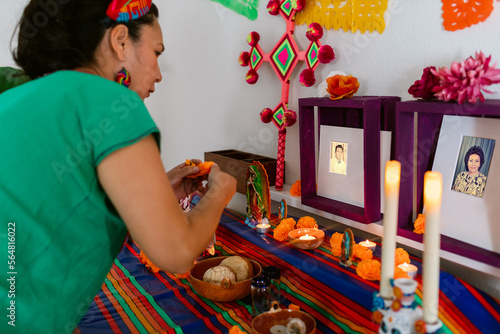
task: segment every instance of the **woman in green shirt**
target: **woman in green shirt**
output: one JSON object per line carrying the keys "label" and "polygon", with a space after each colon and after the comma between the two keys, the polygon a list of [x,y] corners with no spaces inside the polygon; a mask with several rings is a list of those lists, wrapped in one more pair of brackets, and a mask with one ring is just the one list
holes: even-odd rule
{"label": "woman in green shirt", "polygon": [[[236,191],[236,181],[214,164],[205,189],[184,176],[199,172],[198,168],[179,166],[165,174],[159,151],[159,131],[143,103],[162,79],[157,60],[164,49],[157,7],[148,0],[59,0],[55,1],[31,0],[20,19],[18,45],[13,58],[31,80],[0,95],[0,114],[2,153],[0,161],[0,218],[3,228],[0,232],[1,262],[9,266],[2,274],[0,285],[1,308],[8,314],[0,324],[0,333],[72,333],[99,289],[128,232],[153,262],[166,271],[184,273],[208,243],[216,230],[222,211]],[[206,193],[196,207],[187,214],[179,207],[179,200],[193,190],[202,190]]]}

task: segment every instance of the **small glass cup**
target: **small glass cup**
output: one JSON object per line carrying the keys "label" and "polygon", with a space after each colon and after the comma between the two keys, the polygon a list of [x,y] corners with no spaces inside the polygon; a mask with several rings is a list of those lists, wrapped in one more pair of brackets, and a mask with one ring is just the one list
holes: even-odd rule
{"label": "small glass cup", "polygon": [[254,317],[262,313],[269,311],[271,307],[271,294],[270,281],[265,275],[260,275],[252,279],[251,284],[252,308],[252,314]]}
{"label": "small glass cup", "polygon": [[271,293],[271,301],[276,300],[279,304],[280,302],[281,292],[280,288],[281,282],[281,275],[280,270],[278,267],[274,266],[263,267],[263,275],[267,277],[270,281]]}

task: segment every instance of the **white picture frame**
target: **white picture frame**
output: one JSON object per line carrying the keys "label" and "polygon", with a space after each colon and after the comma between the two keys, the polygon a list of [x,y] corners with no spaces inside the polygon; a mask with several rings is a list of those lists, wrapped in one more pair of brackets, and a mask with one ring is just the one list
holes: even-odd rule
{"label": "white picture frame", "polygon": [[500,192],[500,155],[497,149],[493,148],[485,162],[488,166],[486,185],[482,197],[452,190],[453,184],[458,172],[457,167],[464,154],[463,142],[465,137],[477,139],[494,140],[498,145],[500,138],[500,119],[458,116],[444,115],[441,127],[432,169],[441,173],[443,178],[443,190],[441,212],[441,223],[440,228],[441,234],[493,252],[500,253],[500,224],[497,223],[500,212],[499,202],[497,197]]}
{"label": "white picture frame", "polygon": [[[317,195],[360,207],[364,207],[364,160],[363,129],[322,125],[320,127],[320,138],[319,142],[317,172],[318,177],[317,184]],[[383,185],[385,166],[386,162],[390,160],[391,142],[391,131],[380,131],[380,153],[381,157],[380,161],[381,199],[381,212],[384,213],[384,183]],[[330,171],[332,158],[332,144],[335,148],[339,144],[344,146],[344,155],[346,167],[345,173],[337,173]]]}

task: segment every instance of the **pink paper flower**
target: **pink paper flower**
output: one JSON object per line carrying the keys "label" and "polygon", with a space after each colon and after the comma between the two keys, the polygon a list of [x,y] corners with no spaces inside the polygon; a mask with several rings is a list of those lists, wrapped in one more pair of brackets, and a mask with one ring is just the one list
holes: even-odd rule
{"label": "pink paper flower", "polygon": [[421,79],[414,82],[414,84],[410,87],[408,91],[413,97],[417,98],[430,99],[435,98],[434,93],[432,90],[434,87],[439,86],[439,77],[434,75],[430,70],[436,70],[435,66],[431,66],[424,69]]}
{"label": "pink paper flower", "polygon": [[446,101],[457,100],[460,105],[467,101],[474,104],[477,100],[484,101],[485,99],[481,91],[492,94],[493,92],[486,89],[484,87],[493,84],[500,83],[500,69],[495,69],[496,63],[490,66],[491,56],[487,57],[481,52],[475,54],[475,58],[470,57],[461,63],[453,62],[450,68],[443,67],[438,70],[430,70],[434,75],[438,76],[440,80],[439,85],[433,88],[433,90],[438,99]]}

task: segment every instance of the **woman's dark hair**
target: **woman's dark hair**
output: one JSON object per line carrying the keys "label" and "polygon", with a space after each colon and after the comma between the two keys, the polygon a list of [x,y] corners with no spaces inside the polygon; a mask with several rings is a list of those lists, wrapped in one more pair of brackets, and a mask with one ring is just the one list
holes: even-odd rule
{"label": "woman's dark hair", "polygon": [[464,159],[466,171],[469,171],[468,167],[468,163],[469,157],[473,154],[475,154],[479,156],[480,160],[480,165],[478,169],[479,170],[483,165],[485,160],[483,150],[478,146],[472,146],[467,152]]}
{"label": "woman's dark hair", "polygon": [[157,7],[153,4],[148,13],[140,18],[126,22],[117,22],[110,19],[105,13],[112,0],[31,0],[25,9],[18,25],[18,46],[12,53],[17,65],[21,67],[29,77],[33,79],[58,70],[69,70],[79,67],[94,64],[96,50],[108,28],[123,24],[128,27],[130,36],[133,41],[139,40],[142,25],[153,25],[154,20],[159,16]]}

